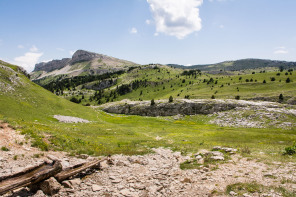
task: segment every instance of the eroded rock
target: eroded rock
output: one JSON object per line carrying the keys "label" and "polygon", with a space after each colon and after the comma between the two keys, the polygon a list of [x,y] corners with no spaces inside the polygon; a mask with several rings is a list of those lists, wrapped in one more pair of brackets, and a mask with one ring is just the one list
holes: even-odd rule
{"label": "eroded rock", "polygon": [[49,195],[53,195],[58,193],[61,188],[61,184],[54,178],[52,177],[44,181],[40,184],[40,188],[45,194]]}

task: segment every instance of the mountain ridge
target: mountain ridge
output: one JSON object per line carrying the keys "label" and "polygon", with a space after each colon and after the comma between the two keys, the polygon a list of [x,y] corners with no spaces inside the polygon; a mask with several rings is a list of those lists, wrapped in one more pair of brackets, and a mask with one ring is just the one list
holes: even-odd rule
{"label": "mountain ridge", "polygon": [[270,67],[282,67],[285,69],[291,68],[295,68],[296,66],[296,62],[293,62],[278,60],[260,59],[254,58],[248,58],[244,59],[236,60],[224,61],[219,63],[209,64],[201,64],[189,66],[180,65],[176,64],[167,64],[168,66],[172,66],[176,68],[187,69],[198,69],[202,71],[217,71],[223,69],[221,70],[228,71],[233,71],[249,69],[263,68]]}
{"label": "mountain ridge", "polygon": [[70,77],[74,76],[85,75],[91,75],[104,74],[104,73],[127,69],[128,67],[140,65],[130,61],[120,59],[105,55],[84,50],[77,50],[71,58],[64,58],[60,60],[54,60],[47,62],[43,62],[36,64],[34,69],[31,75],[33,80],[39,79],[43,78],[47,76],[66,75],[70,76]]}

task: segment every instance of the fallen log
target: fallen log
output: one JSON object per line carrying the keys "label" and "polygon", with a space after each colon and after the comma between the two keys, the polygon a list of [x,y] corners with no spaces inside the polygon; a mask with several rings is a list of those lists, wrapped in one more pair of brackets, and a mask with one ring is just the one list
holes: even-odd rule
{"label": "fallen log", "polygon": [[44,162],[38,166],[34,166],[30,168],[24,170],[20,172],[15,174],[2,177],[0,177],[0,195],[2,195],[12,190],[13,190],[35,184],[51,177],[57,174],[62,171],[62,166],[60,162],[58,161],[54,161],[51,163]]}
{"label": "fallen log", "polygon": [[106,159],[92,161],[90,162],[79,164],[72,167],[66,169],[60,172],[53,177],[55,177],[57,181],[61,182],[73,176],[78,174],[79,173],[87,169],[99,169],[100,167],[100,162],[107,160],[107,158],[104,158]]}

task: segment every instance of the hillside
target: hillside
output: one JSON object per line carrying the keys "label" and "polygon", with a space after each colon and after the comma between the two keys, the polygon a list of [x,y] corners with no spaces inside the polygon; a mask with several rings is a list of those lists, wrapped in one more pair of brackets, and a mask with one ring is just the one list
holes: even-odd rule
{"label": "hillside", "polygon": [[235,71],[219,72],[216,74],[211,74],[194,70],[184,70],[161,65],[144,65],[140,67],[131,69],[123,72],[109,73],[104,75],[88,76],[81,76],[59,80],[55,80],[43,86],[54,93],[67,99],[85,105],[98,105],[103,103],[128,99],[136,101],[142,100],[161,99],[167,99],[171,96],[175,99],[208,99],[212,98],[221,99],[233,99],[237,97],[246,100],[262,100],[279,102],[279,94],[283,94],[283,98],[280,102],[291,103],[295,103],[295,99],[296,89],[294,88],[296,83],[295,72],[291,69],[279,71],[278,68],[266,70],[260,69],[241,71]]}
{"label": "hillside", "polygon": [[[282,153],[288,150],[293,150],[292,142],[295,138],[295,106],[266,102],[243,101],[206,99],[200,100],[176,100],[175,97],[182,97],[190,92],[207,97],[212,86],[232,97],[231,88],[224,92],[221,82],[227,87],[226,81],[234,81],[235,87],[240,84],[241,93],[248,95],[250,91],[241,87],[253,87],[266,95],[276,95],[284,90],[294,96],[295,82],[278,82],[290,76],[295,81],[295,73],[291,71],[261,73],[225,76],[203,74],[198,72],[180,70],[165,66],[158,65],[135,68],[112,76],[108,74],[94,83],[113,78],[119,86],[115,85],[100,91],[86,89],[87,85],[82,82],[88,78],[76,78],[69,88],[53,92],[62,96],[57,96],[30,81],[22,70],[16,66],[0,61],[0,136],[1,154],[1,165],[5,171],[0,171],[2,176],[15,172],[16,166],[23,168],[41,161],[53,154],[61,160],[64,168],[81,161],[78,157],[88,157],[82,154],[97,156],[110,154],[115,165],[103,164],[100,172],[85,176],[82,181],[74,179],[80,183],[70,190],[62,186],[58,195],[65,196],[75,193],[80,196],[114,194],[127,194],[131,185],[130,180],[139,180],[150,181],[153,185],[161,183],[165,189],[172,187],[166,180],[172,180],[175,185],[171,193],[184,191],[197,193],[201,189],[189,187],[187,182],[200,182],[199,186],[205,187],[211,185],[210,189],[202,190],[206,193],[212,193],[213,188],[221,194],[229,193],[229,188],[238,193],[243,191],[235,183],[245,180],[246,187],[261,187],[251,192],[268,192],[272,189],[277,193],[293,196],[293,185],[295,178],[289,176],[295,165],[295,156]],[[198,113],[190,107],[184,115],[166,116],[157,116],[166,114],[153,114],[157,117],[148,117],[140,112],[171,109],[178,110],[179,106],[191,106],[195,102],[196,110],[205,109],[207,113]],[[62,97],[68,97],[82,99],[82,103],[91,102],[95,104],[114,100],[123,100],[119,103],[108,103],[102,106],[87,107],[70,102]],[[144,191],[150,195],[155,195],[156,189],[149,186],[134,184],[132,194],[139,195]],[[151,105],[150,100],[141,102],[130,101],[121,99],[128,98],[135,100],[152,98],[150,97],[166,98],[155,102],[155,108]],[[259,83],[264,77],[276,75],[276,82]],[[63,82],[51,86],[62,88],[69,83]],[[166,190],[158,190],[159,195],[167,194]],[[173,101],[168,102],[168,95],[174,95]],[[253,78],[253,85],[245,81]],[[110,114],[101,110],[107,111],[120,114]],[[275,92],[267,92],[268,87]],[[123,114],[138,114],[143,116]],[[280,181],[282,187],[277,187]],[[103,182],[105,186],[99,186]],[[214,79],[218,81],[216,85]]]}
{"label": "hillside", "polygon": [[92,110],[86,108],[82,106],[78,106],[62,98],[56,96],[50,92],[42,88],[29,80],[20,67],[13,65],[0,61],[0,106],[0,114],[1,119],[16,119],[21,118],[22,120],[33,121],[37,120],[50,121],[54,120],[52,115],[59,114],[81,117],[87,117],[93,120],[96,117]]}
{"label": "hillside", "polygon": [[[208,122],[214,118],[203,115],[198,115],[185,117],[180,121],[174,121],[174,118],[167,118],[127,116],[116,116],[107,114],[98,108],[90,108],[67,101],[64,97],[69,99],[75,97],[83,104],[90,103],[96,105],[107,102],[128,98],[134,100],[149,100],[153,97],[168,99],[168,95],[173,95],[174,100],[178,97],[183,98],[188,95],[187,90],[198,95],[207,95],[211,86],[215,86],[213,90],[220,88],[222,80],[231,80],[230,78],[222,79],[222,75],[218,80],[218,84],[209,80],[212,76],[196,73],[182,73],[182,70],[172,68],[165,66],[150,66],[134,69],[119,75],[117,80],[120,86],[115,85],[102,91],[84,90],[81,85],[76,86],[77,90],[64,90],[64,94],[59,97],[33,83],[20,71],[19,67],[1,62],[0,72],[1,76],[0,107],[0,119],[8,122],[33,138],[36,146],[46,148],[63,150],[78,153],[99,154],[122,153],[129,154],[149,152],[150,148],[165,144],[169,147],[178,150],[196,151],[200,142],[207,141],[205,148],[217,144],[238,146],[241,142],[240,138],[230,143],[226,140],[236,134],[236,129],[225,127],[223,133],[217,132],[219,127]],[[275,92],[266,93],[276,95],[286,88],[287,94],[290,90],[291,96],[295,90],[293,81],[286,86],[286,82],[266,82],[269,88],[276,86],[271,83],[277,83],[282,90]],[[64,123],[57,120],[55,115],[70,116],[92,121],[88,123]],[[248,90],[242,91],[243,86],[249,87],[249,82],[244,82],[234,75],[233,81],[241,85],[240,90],[248,95]],[[255,129],[247,129],[241,128],[240,130],[245,138],[253,132],[259,132]],[[294,136],[285,135],[285,132],[292,133],[288,130],[283,132],[283,138],[288,139],[284,144],[280,144],[278,148],[290,143],[289,139]],[[215,132],[216,137],[201,136],[200,133]],[[273,135],[278,129],[272,127],[265,130]],[[266,89],[266,84],[257,82],[261,86],[257,89],[262,91]],[[154,141],[158,135],[168,139],[164,141]],[[257,79],[261,80],[265,73],[258,73]],[[193,142],[189,144],[183,142],[183,138]],[[256,139],[248,142],[252,148]],[[286,78],[286,74],[282,74],[278,77]],[[225,95],[229,96],[229,92],[225,91]],[[296,77],[291,71],[291,77]],[[203,86],[204,92],[199,91]],[[200,134],[194,132],[199,129]],[[260,132],[266,131],[262,128]],[[173,145],[170,140],[174,141]],[[205,78],[207,82],[203,82]]]}
{"label": "hillside", "polygon": [[292,68],[296,69],[296,62],[292,62],[280,61],[273,60],[253,59],[244,59],[240,60],[232,61],[227,61],[215,64],[198,65],[186,66],[179,65],[173,64],[167,64],[170,66],[183,69],[198,69],[202,71],[221,71],[219,70],[226,71],[237,71],[250,69],[254,69],[279,68],[288,69]]}
{"label": "hillside", "polygon": [[82,50],[78,50],[73,54],[72,58],[65,58],[61,60],[54,60],[45,63],[43,62],[35,65],[35,68],[31,74],[31,79],[40,81],[45,79],[50,82],[53,79],[58,76],[62,78],[77,76],[90,75],[96,75],[103,74],[109,72],[114,72],[122,70],[126,70],[130,67],[134,66],[138,66],[138,64],[129,61],[123,60],[108,56]]}

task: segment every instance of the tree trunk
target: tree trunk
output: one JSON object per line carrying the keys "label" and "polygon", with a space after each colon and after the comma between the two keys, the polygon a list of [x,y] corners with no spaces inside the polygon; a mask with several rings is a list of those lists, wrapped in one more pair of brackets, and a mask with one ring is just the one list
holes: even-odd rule
{"label": "tree trunk", "polygon": [[54,162],[50,164],[45,162],[37,166],[31,167],[13,175],[9,175],[4,177],[0,177],[0,195],[2,195],[12,190],[17,189],[21,187],[25,187],[39,182],[49,178],[53,176],[62,171],[62,166],[60,162],[58,161],[52,161]]}
{"label": "tree trunk", "polygon": [[86,163],[80,164],[77,165],[69,168],[59,173],[54,176],[59,182],[61,182],[66,179],[79,173],[87,169],[96,169],[100,168],[100,162],[101,162],[107,159],[103,159],[101,160],[97,160]]}

